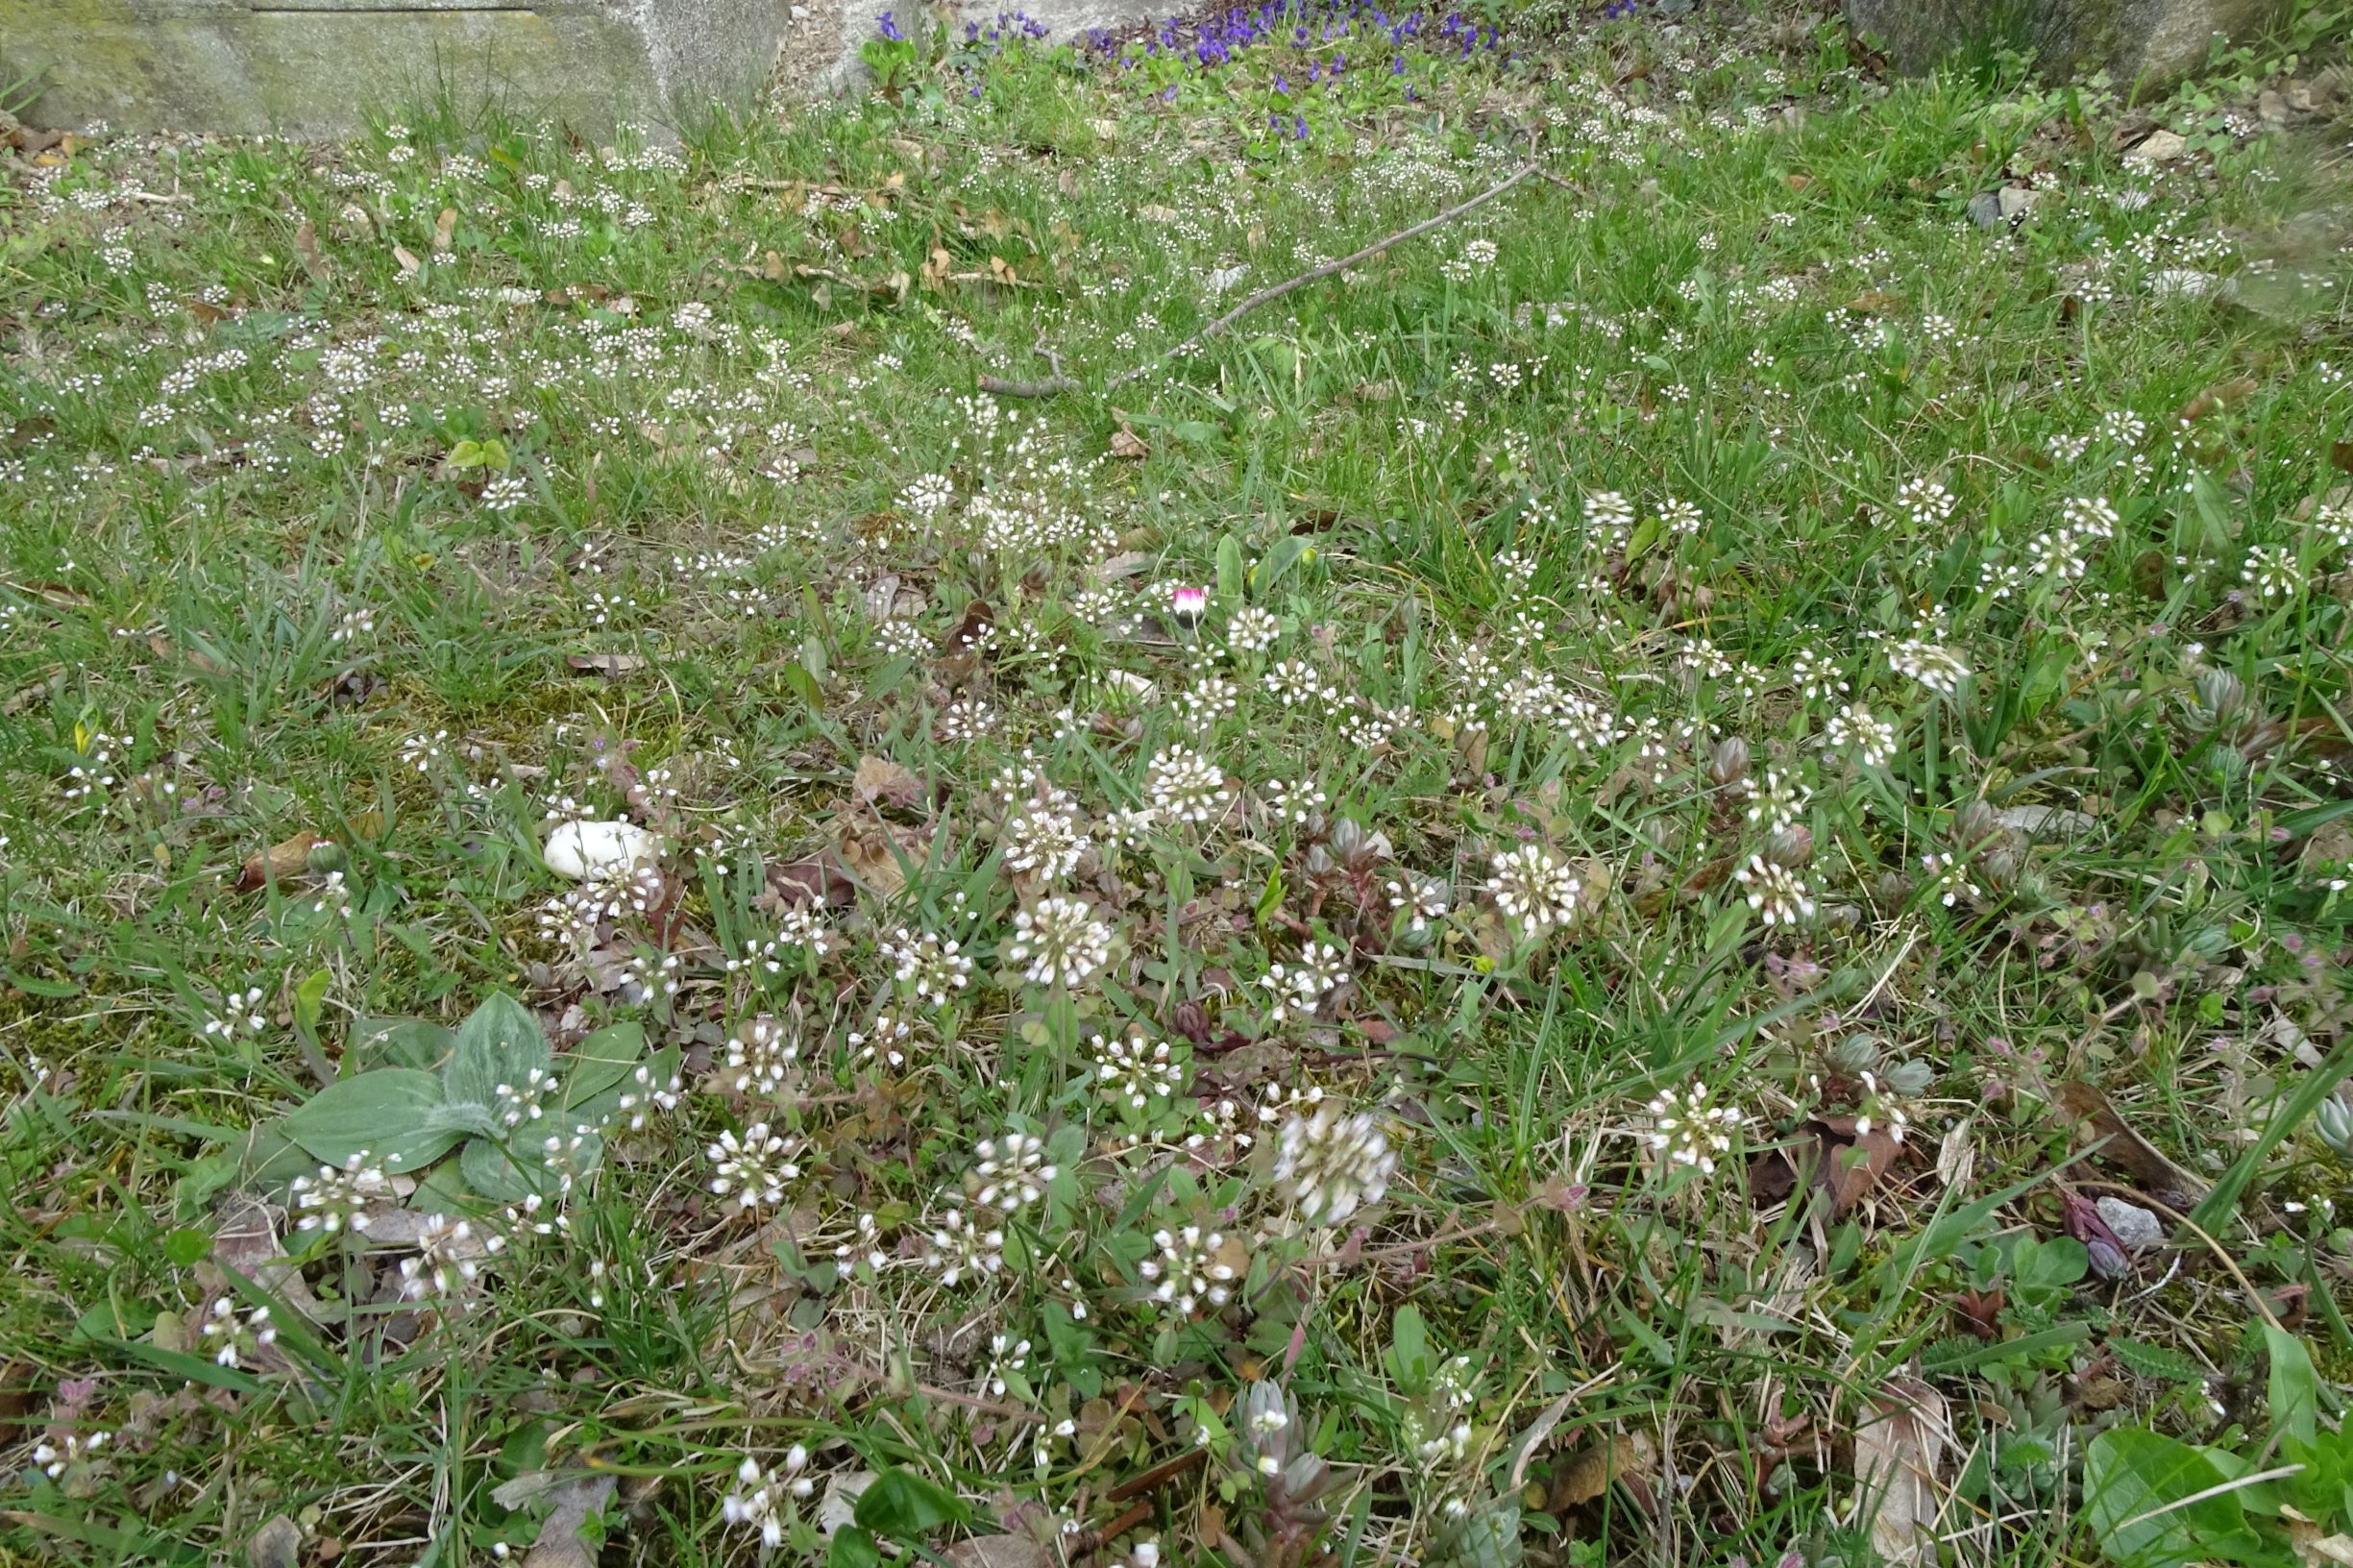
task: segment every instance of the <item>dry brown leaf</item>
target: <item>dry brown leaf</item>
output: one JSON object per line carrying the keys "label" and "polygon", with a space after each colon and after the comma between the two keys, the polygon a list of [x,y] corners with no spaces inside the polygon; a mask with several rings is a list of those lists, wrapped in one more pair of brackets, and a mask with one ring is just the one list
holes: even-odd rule
{"label": "dry brown leaf", "polygon": [[[1767,1149],[1752,1159],[1750,1174],[1752,1196],[1760,1203],[1776,1203],[1795,1191],[1805,1169],[1810,1165],[1811,1185],[1829,1194],[1833,1214],[1845,1214],[1863,1199],[1886,1172],[1900,1147],[1884,1127],[1875,1127],[1867,1134],[1859,1134],[1853,1116],[1828,1116],[1810,1119],[1802,1130],[1801,1140],[1789,1148]],[[1808,1133],[1814,1140],[1810,1150],[1802,1139]]]}
{"label": "dry brown leaf", "polygon": [[601,1512],[611,1499],[617,1481],[612,1475],[579,1474],[566,1478],[545,1494],[553,1497],[553,1505],[524,1562],[524,1568],[596,1568],[597,1555],[580,1537],[580,1529],[592,1515]]}
{"label": "dry brown leaf", "polygon": [[2289,1519],[2290,1541],[2299,1560],[2310,1568],[2353,1568],[2353,1536],[2342,1533],[2322,1535],[2320,1526],[2304,1519]]}
{"label": "dry brown leaf", "polygon": [[293,247],[298,260],[309,277],[316,282],[325,282],[329,273],[329,268],[319,244],[315,224],[306,220],[298,228],[293,240]]}
{"label": "dry brown leaf", "polygon": [[1851,313],[1865,315],[1886,314],[1900,307],[1903,302],[1900,298],[1881,291],[1872,290],[1861,294],[1846,303],[1844,308]]}
{"label": "dry brown leaf", "polygon": [[1147,443],[1123,423],[1114,433],[1110,442],[1110,455],[1120,459],[1140,460],[1149,454],[1151,449]]}
{"label": "dry brown leaf", "polygon": [[1057,1568],[1059,1558],[1051,1549],[1028,1537],[1007,1534],[975,1536],[948,1548],[944,1554],[946,1560],[960,1568]]}
{"label": "dry brown leaf", "polygon": [[2107,1139],[2102,1152],[2126,1168],[2144,1190],[2178,1211],[2186,1212],[2196,1207],[2206,1193],[2206,1187],[2131,1129],[2099,1090],[2077,1079],[2061,1085],[2056,1094],[2060,1108],[2100,1139]]}
{"label": "dry brown leaf", "polygon": [[781,865],[770,865],[766,872],[767,889],[755,902],[771,911],[811,905],[848,906],[854,903],[856,886],[834,852],[827,850]]}
{"label": "dry brown leaf", "polygon": [[318,845],[329,841],[314,832],[304,830],[248,857],[243,864],[236,891],[250,893],[273,882],[283,883],[302,873],[306,869],[309,853]]}
{"label": "dry brown leaf", "polygon": [[941,646],[944,652],[951,655],[971,651],[987,637],[993,625],[994,613],[992,605],[985,600],[975,599],[969,601],[958,623],[944,638]]}
{"label": "dry brown leaf", "polygon": [[401,280],[404,282],[414,278],[422,270],[423,261],[404,246],[395,244],[392,250]]}
{"label": "dry brown leaf", "polygon": [[431,242],[431,250],[437,254],[447,253],[452,249],[454,230],[458,217],[455,208],[445,208],[438,214]]}
{"label": "dry brown leaf", "polygon": [[906,872],[901,864],[920,866],[927,857],[929,835],[927,829],[900,827],[886,823],[876,828],[846,836],[839,849],[842,864],[855,880],[884,899],[895,895],[905,884]]}
{"label": "dry brown leaf", "polygon": [[575,654],[567,656],[566,663],[576,673],[601,674],[610,677],[628,674],[650,667],[650,661],[644,656],[625,653],[606,653],[602,654]]}
{"label": "dry brown leaf", "polygon": [[1871,1538],[1878,1555],[1891,1564],[1931,1564],[1937,1560],[1935,1525],[1940,1510],[1936,1479],[1949,1430],[1946,1402],[1933,1388],[1916,1377],[1901,1375],[1890,1379],[1875,1401],[1875,1415],[1854,1433],[1854,1471],[1872,1518]]}
{"label": "dry brown leaf", "polygon": [[2211,385],[2201,390],[2179,410],[2176,417],[2179,423],[2193,423],[2243,399],[2258,390],[2260,384],[2255,378],[2241,378],[2230,381]]}
{"label": "dry brown leaf", "polygon": [[865,755],[859,760],[853,778],[853,788],[859,796],[870,805],[887,805],[902,809],[913,808],[923,798],[924,791],[920,782],[911,771],[891,759]]}

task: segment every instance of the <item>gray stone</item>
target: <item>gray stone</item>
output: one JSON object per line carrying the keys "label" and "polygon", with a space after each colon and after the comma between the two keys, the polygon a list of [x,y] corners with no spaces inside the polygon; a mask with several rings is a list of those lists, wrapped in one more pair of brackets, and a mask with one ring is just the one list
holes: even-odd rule
{"label": "gray stone", "polygon": [[2098,1213],[2128,1252],[2140,1252],[2162,1243],[2165,1238],[2165,1230],[2157,1215],[2151,1211],[2112,1196],[2102,1196],[2096,1201]]}
{"label": "gray stone", "polygon": [[781,0],[0,0],[0,57],[13,70],[41,69],[46,85],[24,117],[31,123],[75,129],[102,120],[117,130],[331,135],[358,129],[371,110],[389,111],[446,93],[462,114],[495,104],[528,119],[546,115],[588,135],[607,135],[617,122],[638,120],[661,132],[691,119],[716,100],[748,102],[775,65]]}
{"label": "gray stone", "polygon": [[2286,15],[2293,0],[1844,0],[1847,16],[1855,32],[1879,35],[1901,70],[1921,72],[1951,60],[2008,46],[2033,51],[2040,68],[2053,75],[2106,69],[2120,87],[2138,87],[2143,95],[2204,62],[2214,33],[2242,37]]}
{"label": "gray stone", "polygon": [[2185,137],[2169,130],[2158,129],[2123,154],[2120,161],[2128,167],[2145,170],[2184,156],[2188,150],[2188,142]]}

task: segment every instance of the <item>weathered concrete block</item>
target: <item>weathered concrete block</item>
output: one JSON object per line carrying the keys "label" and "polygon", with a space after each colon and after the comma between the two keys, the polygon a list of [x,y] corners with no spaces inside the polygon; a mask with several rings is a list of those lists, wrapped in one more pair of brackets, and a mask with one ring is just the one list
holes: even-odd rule
{"label": "weathered concrete block", "polygon": [[2052,74],[2107,69],[2119,86],[2147,86],[2171,80],[2204,61],[2214,33],[2242,37],[2287,15],[2292,0],[1844,0],[1851,27],[1883,37],[1900,69],[1920,72],[1973,46],[2011,44],[2033,48],[2041,68]]}
{"label": "weathered concrete block", "polygon": [[118,129],[331,135],[358,128],[370,108],[395,108],[444,92],[468,112],[494,102],[597,135],[625,120],[669,127],[718,98],[748,98],[766,83],[774,62],[784,0],[0,0],[0,60],[12,71],[42,68],[46,84],[25,119],[71,129],[101,120]]}

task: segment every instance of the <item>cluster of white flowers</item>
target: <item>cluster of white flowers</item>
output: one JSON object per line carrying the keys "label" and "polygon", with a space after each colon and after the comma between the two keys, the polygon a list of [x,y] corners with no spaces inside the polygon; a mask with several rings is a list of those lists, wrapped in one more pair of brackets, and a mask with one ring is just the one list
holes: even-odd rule
{"label": "cluster of white flowers", "polygon": [[1338,1225],[1363,1206],[1381,1200],[1396,1169],[1397,1158],[1371,1114],[1347,1114],[1336,1102],[1327,1101],[1308,1115],[1288,1117],[1280,1131],[1274,1176],[1295,1202],[1301,1216],[1311,1224]]}
{"label": "cluster of white flowers", "polygon": [[1532,937],[1574,922],[1584,887],[1568,862],[1544,845],[1532,844],[1495,855],[1485,888],[1503,915],[1516,922]]}

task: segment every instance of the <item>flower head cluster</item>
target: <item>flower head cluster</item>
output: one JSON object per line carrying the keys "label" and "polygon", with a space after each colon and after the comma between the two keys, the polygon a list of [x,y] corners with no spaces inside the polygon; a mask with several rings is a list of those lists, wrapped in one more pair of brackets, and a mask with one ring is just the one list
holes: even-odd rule
{"label": "flower head cluster", "polygon": [[1892,760],[1896,750],[1897,737],[1893,724],[1876,717],[1863,703],[1850,703],[1832,715],[1825,726],[1824,745],[1832,749],[1847,752],[1866,767],[1882,767]]}
{"label": "flower head cluster", "polygon": [[1380,1201],[1395,1170],[1398,1160],[1371,1114],[1346,1114],[1336,1102],[1327,1101],[1308,1116],[1291,1116],[1281,1128],[1274,1177],[1289,1191],[1303,1218],[1311,1224],[1334,1225],[1343,1222],[1362,1205]]}
{"label": "flower head cluster", "polygon": [[275,1343],[278,1332],[266,1304],[257,1306],[241,1320],[232,1301],[226,1297],[216,1299],[201,1332],[204,1340],[218,1344],[211,1358],[215,1364],[232,1369],[239,1367],[246,1358]]}
{"label": "flower head cluster", "polygon": [[758,1531],[764,1548],[773,1549],[784,1543],[784,1521],[777,1506],[779,1489],[796,1498],[806,1498],[814,1489],[811,1479],[803,1475],[809,1457],[805,1447],[795,1444],[775,1471],[765,1475],[756,1460],[748,1455],[736,1469],[737,1487],[722,1503],[722,1516],[726,1523]]}
{"label": "flower head cluster", "polygon": [[727,1041],[723,1068],[724,1079],[737,1093],[774,1096],[779,1092],[799,1056],[799,1041],[789,1034],[783,1022],[772,1015],[762,1014],[740,1025]]}
{"label": "flower head cluster", "polygon": [[299,1231],[321,1230],[331,1235],[341,1230],[364,1211],[370,1202],[390,1196],[393,1191],[382,1167],[374,1164],[368,1150],[358,1150],[350,1155],[340,1168],[321,1164],[315,1177],[295,1177],[290,1188],[301,1216],[296,1223]]}
{"label": "flower head cluster", "polygon": [[1744,890],[1751,908],[1760,912],[1766,926],[1791,926],[1813,919],[1817,907],[1811,891],[1796,871],[1756,854],[1734,873]]}
{"label": "flower head cluster", "polygon": [[1146,792],[1148,805],[1170,820],[1199,823],[1208,821],[1223,813],[1233,797],[1225,786],[1222,771],[1206,755],[1182,746],[1174,746],[1159,751],[1149,763]]}
{"label": "flower head cluster", "polygon": [[953,1287],[964,1277],[998,1273],[1003,1265],[1004,1236],[1001,1229],[983,1226],[962,1208],[951,1208],[930,1237],[926,1265],[938,1271],[943,1284]]}
{"label": "flower head cluster", "polygon": [[1045,1185],[1059,1175],[1058,1167],[1046,1162],[1043,1140],[1032,1134],[1010,1130],[999,1137],[980,1140],[975,1146],[972,1199],[978,1206],[1011,1213],[1044,1197]]}
{"label": "flower head cluster", "polygon": [[1567,926],[1575,920],[1583,885],[1567,861],[1543,845],[1532,844],[1495,855],[1485,888],[1505,916],[1520,924],[1532,937],[1557,926]]}
{"label": "flower head cluster", "polygon": [[1098,972],[1109,960],[1113,936],[1112,927],[1095,918],[1092,908],[1080,899],[1050,895],[1016,916],[1016,933],[1007,949],[1009,959],[1021,966],[1025,976],[1031,983],[1075,989]]}
{"label": "flower head cluster", "polygon": [[401,1260],[402,1297],[414,1301],[436,1295],[449,1296],[478,1278],[481,1259],[503,1251],[504,1239],[498,1236],[478,1237],[471,1222],[440,1214],[428,1215],[416,1241],[417,1255]]}
{"label": "flower head cluster", "polygon": [[895,978],[920,999],[936,1007],[945,1006],[952,992],[962,992],[968,985],[973,960],[962,954],[959,943],[954,939],[943,939],[927,931],[917,932],[901,926],[883,944],[883,956],[894,965]]}
{"label": "flower head cluster", "polygon": [[1349,977],[1344,954],[1335,943],[1310,943],[1306,946],[1296,964],[1274,963],[1259,983],[1269,994],[1269,1019],[1279,1023],[1295,1015],[1302,1017],[1312,1017],[1326,997]]}
{"label": "flower head cluster", "polygon": [[1917,637],[1899,641],[1890,652],[1889,661],[1892,670],[1933,693],[1949,696],[1958,690],[1961,681],[1970,676],[1971,669],[1958,653],[1944,645]]}
{"label": "flower head cluster", "polygon": [[1112,1096],[1140,1111],[1156,1101],[1173,1097],[1181,1081],[1184,1069],[1168,1041],[1149,1042],[1138,1036],[1108,1037],[1096,1034],[1091,1041],[1098,1080]]}
{"label": "flower head cluster", "polygon": [[799,1140],[772,1130],[768,1123],[759,1121],[739,1135],[727,1130],[706,1151],[716,1169],[708,1188],[718,1197],[730,1200],[738,1213],[750,1213],[763,1207],[775,1208],[783,1203],[787,1184],[799,1177],[800,1169],[795,1158],[801,1146]]}
{"label": "flower head cluster", "polygon": [[1158,1230],[1152,1238],[1161,1251],[1158,1259],[1148,1258],[1138,1264],[1139,1275],[1152,1284],[1152,1297],[1181,1317],[1190,1317],[1200,1306],[1222,1307],[1230,1298],[1236,1268],[1221,1256],[1226,1250],[1226,1237],[1194,1224]]}
{"label": "flower head cluster", "polygon": [[1745,1120],[1737,1107],[1711,1103],[1711,1090],[1705,1083],[1696,1083],[1680,1093],[1671,1088],[1663,1090],[1647,1106],[1653,1123],[1647,1141],[1670,1163],[1696,1167],[1703,1174],[1714,1172],[1716,1158],[1730,1153],[1732,1136]]}

